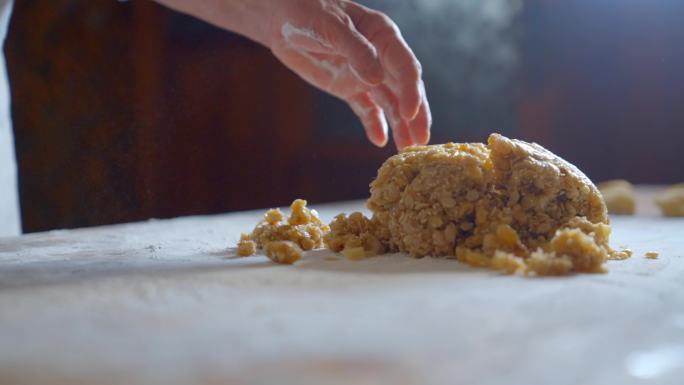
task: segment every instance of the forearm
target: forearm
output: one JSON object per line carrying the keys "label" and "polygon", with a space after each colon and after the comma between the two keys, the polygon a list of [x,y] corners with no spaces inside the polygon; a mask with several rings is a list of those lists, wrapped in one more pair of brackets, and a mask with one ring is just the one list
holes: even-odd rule
{"label": "forearm", "polygon": [[272,39],[272,5],[269,7],[269,1],[257,0],[155,0],[161,4],[177,11],[191,15],[224,29],[232,31],[267,46]]}

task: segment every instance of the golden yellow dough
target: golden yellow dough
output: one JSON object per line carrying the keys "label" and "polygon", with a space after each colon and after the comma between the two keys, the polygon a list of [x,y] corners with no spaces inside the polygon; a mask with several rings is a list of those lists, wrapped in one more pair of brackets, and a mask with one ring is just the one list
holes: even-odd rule
{"label": "golden yellow dough", "polygon": [[645,257],[649,259],[657,259],[659,255],[659,253],[654,251],[649,251],[645,253]]}
{"label": "golden yellow dough", "polygon": [[274,241],[266,244],[264,248],[266,255],[274,262],[281,264],[292,264],[302,258],[302,249],[295,243],[291,241]]}
{"label": "golden yellow dough", "polygon": [[587,177],[575,167],[537,144],[507,138],[493,133],[487,143],[447,144],[409,147],[386,161],[379,170],[377,177],[371,184],[371,195],[367,205],[374,215],[369,219],[357,213],[350,217],[338,216],[331,225],[331,232],[323,238],[327,246],[336,252],[351,247],[368,247],[371,254],[400,250],[416,257],[431,256],[455,257],[470,265],[493,268],[508,272],[525,272],[546,275],[604,271],[602,264],[607,258],[625,256],[609,248],[608,241],[610,231],[606,207],[599,191]]}
{"label": "golden yellow dough", "polygon": [[684,216],[684,183],[668,187],[667,189],[662,192],[655,198],[655,202],[659,207],[663,215],[667,216],[676,217]]}
{"label": "golden yellow dough", "polygon": [[[329,232],[329,226],[321,221],[317,212],[306,207],[307,201],[297,198],[290,206],[290,214],[286,221],[284,214],[277,208],[269,210],[264,214],[264,219],[253,230],[250,234],[242,234],[236,251],[239,256],[248,256],[254,254],[257,248],[265,249],[267,255],[276,262],[283,263],[292,263],[301,257],[302,250],[309,250],[322,247],[323,243],[323,237]],[[276,242],[275,246],[267,247],[272,243]]]}
{"label": "golden yellow dough", "polygon": [[257,248],[256,242],[254,242],[249,234],[242,233],[240,238],[237,249],[237,256],[249,256],[253,255],[256,251],[256,246]]}

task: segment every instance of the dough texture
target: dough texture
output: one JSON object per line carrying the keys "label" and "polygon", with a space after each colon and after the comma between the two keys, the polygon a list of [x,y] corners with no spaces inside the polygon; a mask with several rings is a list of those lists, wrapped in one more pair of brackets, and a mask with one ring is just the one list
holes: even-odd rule
{"label": "dough texture", "polygon": [[257,225],[250,234],[242,234],[237,249],[238,256],[249,256],[254,254],[257,248],[264,249],[268,257],[278,263],[291,264],[302,257],[302,251],[323,247],[323,236],[329,232],[329,226],[321,221],[316,211],[308,208],[305,200],[297,199],[290,205],[290,214],[286,221],[282,211],[277,208],[268,210],[264,215],[264,219]]}
{"label": "dough texture", "polygon": [[269,210],[251,234],[243,235],[238,246],[238,255],[250,255],[258,248],[263,248],[274,262],[291,264],[301,258],[303,251],[324,246],[353,260],[357,260],[389,252],[403,252],[415,257],[428,256],[454,258],[469,265],[495,269],[507,273],[530,273],[540,275],[562,275],[577,272],[597,273],[605,271],[603,264],[607,259],[624,259],[631,256],[631,250],[615,251],[609,247],[610,228],[606,205],[597,187],[577,168],[539,145],[492,134],[486,143],[454,143],[409,147],[384,162],[370,186],[370,197],[366,203],[373,214],[370,219],[358,212],[337,215],[329,226],[322,223],[315,211],[308,209],[304,200],[295,200],[291,206],[291,213],[287,220],[279,209]]}

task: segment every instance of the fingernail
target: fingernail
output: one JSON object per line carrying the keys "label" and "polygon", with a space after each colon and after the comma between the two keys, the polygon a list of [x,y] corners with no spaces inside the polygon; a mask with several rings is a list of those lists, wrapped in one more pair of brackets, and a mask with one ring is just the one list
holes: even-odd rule
{"label": "fingernail", "polygon": [[417,90],[419,95],[419,102],[415,107],[414,105],[414,110],[409,111],[411,112],[410,116],[406,117],[409,121],[411,121],[415,119],[419,113],[420,111],[421,103],[425,102],[426,103],[427,103],[426,94],[425,88],[423,80],[420,80],[417,86]]}
{"label": "fingernail", "polygon": [[420,134],[418,133],[414,133],[414,131],[410,131],[410,135],[412,139],[415,143],[423,145],[428,144],[430,140],[430,136],[429,132],[424,132]]}
{"label": "fingernail", "polygon": [[407,115],[406,112],[407,111],[401,111],[403,112],[402,117],[407,120],[410,121],[414,120],[417,116],[419,112],[420,108],[420,104],[417,104],[419,105],[412,110],[411,109]]}

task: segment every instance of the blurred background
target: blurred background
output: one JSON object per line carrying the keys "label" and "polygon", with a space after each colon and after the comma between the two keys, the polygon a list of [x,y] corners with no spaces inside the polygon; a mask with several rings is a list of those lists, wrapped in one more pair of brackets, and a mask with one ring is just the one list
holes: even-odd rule
{"label": "blurred background", "polygon": [[[6,49],[13,104],[12,111],[18,158],[24,232],[97,225],[196,214],[207,214],[284,205],[299,196],[315,203],[368,197],[368,186],[382,161],[395,152],[393,145],[379,150],[367,142],[361,126],[347,106],[307,85],[277,61],[268,50],[241,37],[168,10],[150,1],[18,0],[15,4]],[[381,0],[361,2],[390,14],[423,64],[425,81],[434,119],[432,142],[485,140],[492,131],[539,143],[578,165],[594,181],[621,177],[637,183],[671,183],[684,181],[684,48],[684,2],[677,0]]]}

